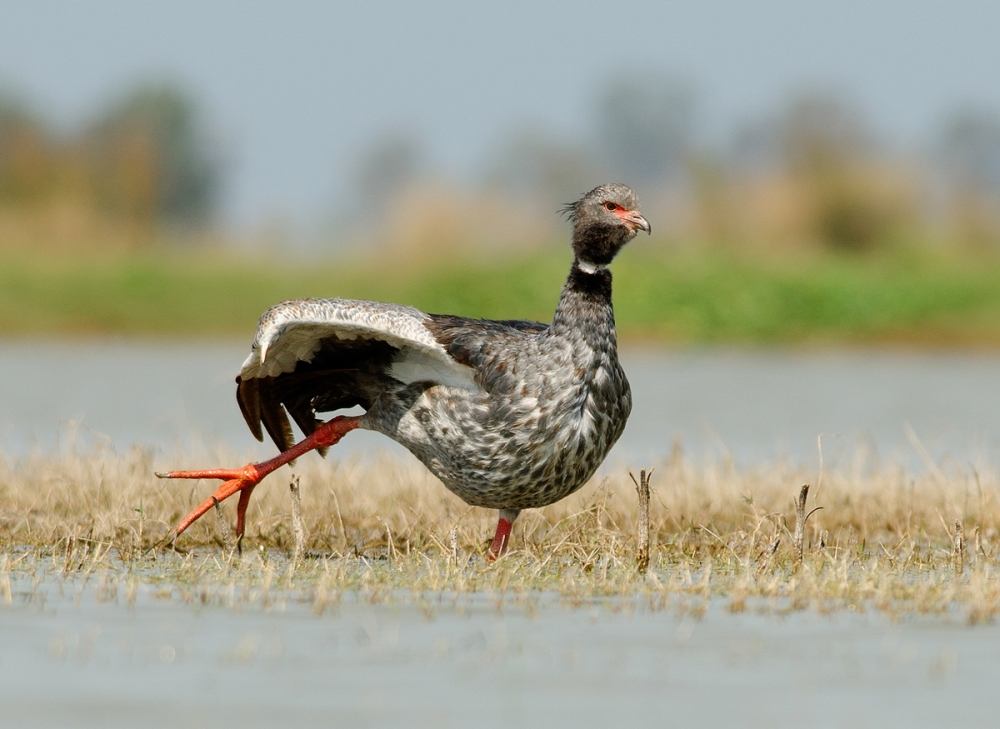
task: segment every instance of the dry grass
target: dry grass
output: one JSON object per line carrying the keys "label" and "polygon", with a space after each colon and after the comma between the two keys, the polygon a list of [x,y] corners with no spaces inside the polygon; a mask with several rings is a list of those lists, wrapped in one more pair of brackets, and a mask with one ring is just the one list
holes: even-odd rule
{"label": "dry grass", "polygon": [[[710,598],[723,599],[729,609],[877,609],[891,613],[960,611],[972,622],[990,620],[1000,609],[1000,585],[993,575],[1000,546],[1000,483],[996,472],[933,468],[921,476],[898,466],[844,468],[819,475],[783,462],[740,470],[725,462],[700,466],[678,456],[658,465],[652,479],[649,570],[637,570],[637,500],[635,486],[624,469],[549,508],[524,513],[515,528],[511,554],[493,565],[483,558],[495,525],[495,513],[465,506],[419,466],[389,458],[358,462],[306,458],[299,462],[306,551],[295,558],[289,470],[279,471],[254,492],[243,556],[227,551],[217,515],[209,513],[178,540],[176,552],[155,547],[172,525],[212,489],[208,483],[157,481],[151,456],[138,450],[124,456],[103,452],[0,460],[0,603],[11,598],[11,585],[50,575],[96,576],[104,592],[127,599],[139,582],[160,583],[181,597],[205,601],[266,600],[279,588],[321,611],[346,593],[374,600],[481,593],[507,600],[531,600],[546,594],[574,604],[615,595],[648,602],[651,607],[678,606],[696,615],[704,611]],[[803,558],[799,564],[792,539],[801,484],[811,483],[809,509],[820,506],[803,527]],[[154,466],[211,466],[204,458],[187,457]],[[233,466],[233,454],[218,453],[206,460]],[[230,520],[234,504],[224,505]]]}

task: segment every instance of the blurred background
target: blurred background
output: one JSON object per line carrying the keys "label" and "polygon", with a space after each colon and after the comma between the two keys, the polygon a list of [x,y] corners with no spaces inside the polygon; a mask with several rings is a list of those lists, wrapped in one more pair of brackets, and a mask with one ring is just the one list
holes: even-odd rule
{"label": "blurred background", "polygon": [[292,248],[311,254],[370,246],[530,249],[566,236],[554,211],[603,180],[624,180],[637,188],[660,236],[689,244],[864,251],[916,242],[989,250],[1000,244],[1000,49],[994,41],[1000,8],[990,2],[807,2],[715,0],[703,3],[639,2],[616,4],[577,2],[478,4],[432,0],[424,3],[216,2],[41,1],[0,3],[0,234],[5,248],[99,249],[167,245]]}
{"label": "blurred background", "polygon": [[[282,298],[345,296],[398,301],[429,310],[488,317],[549,319],[569,264],[568,229],[557,210],[602,181],[623,181],[635,187],[655,234],[634,243],[615,264],[618,328],[627,347],[780,345],[782,351],[894,351],[886,376],[943,349],[990,357],[1000,342],[1000,84],[1000,5],[984,0],[911,0],[636,2],[383,3],[187,1],[158,4],[117,0],[0,2],[0,330],[11,362],[23,362],[38,335],[89,342],[118,338],[245,343],[262,309]],[[747,383],[744,360],[724,379]],[[840,427],[868,427],[848,410]],[[45,363],[78,354],[47,350]],[[692,423],[703,406],[692,400]]]}

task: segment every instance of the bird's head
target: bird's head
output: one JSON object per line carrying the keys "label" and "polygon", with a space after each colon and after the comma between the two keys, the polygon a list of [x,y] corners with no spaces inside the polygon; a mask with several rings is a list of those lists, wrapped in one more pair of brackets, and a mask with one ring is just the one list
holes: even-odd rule
{"label": "bird's head", "polygon": [[573,223],[573,247],[576,258],[581,264],[597,267],[607,266],[622,248],[627,243],[641,230],[651,233],[651,227],[638,210],[638,201],[633,190],[624,184],[614,183],[599,186],[586,194],[579,200],[564,207],[564,211]]}

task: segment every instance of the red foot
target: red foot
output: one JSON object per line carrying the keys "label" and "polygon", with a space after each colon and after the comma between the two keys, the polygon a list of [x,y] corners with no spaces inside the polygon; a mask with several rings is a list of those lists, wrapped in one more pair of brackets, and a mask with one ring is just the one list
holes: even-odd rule
{"label": "red foot", "polygon": [[208,479],[220,479],[225,481],[211,496],[188,514],[167,536],[166,541],[174,539],[217,503],[222,501],[239,491],[240,496],[237,508],[237,519],[236,532],[238,539],[243,537],[245,526],[245,515],[253,489],[264,477],[278,468],[314,449],[334,445],[348,432],[360,426],[358,417],[338,416],[321,426],[311,435],[273,459],[257,464],[251,464],[239,469],[217,469],[167,472],[155,474],[161,478]]}
{"label": "red foot", "polygon": [[496,533],[488,551],[487,556],[490,561],[494,561],[506,554],[509,542],[513,524],[519,514],[519,510],[510,510],[504,509],[500,511]]}

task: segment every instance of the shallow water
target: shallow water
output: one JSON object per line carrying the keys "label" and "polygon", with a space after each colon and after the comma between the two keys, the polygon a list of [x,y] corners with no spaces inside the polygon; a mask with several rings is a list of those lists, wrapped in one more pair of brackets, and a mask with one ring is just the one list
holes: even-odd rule
{"label": "shallow water", "polygon": [[0,699],[4,726],[144,727],[149,726],[376,726],[451,727],[484,726],[638,726],[854,727],[995,726],[1000,701],[994,691],[1000,651],[1000,626],[965,626],[957,617],[909,618],[895,623],[878,614],[727,613],[719,600],[698,620],[619,601],[599,601],[572,609],[542,598],[531,609],[478,596],[434,600],[422,610],[403,595],[397,604],[369,604],[351,594],[335,609],[318,616],[306,605],[276,597],[267,611],[259,603],[234,609],[158,597],[159,587],[140,585],[133,605],[97,601],[96,589],[49,580],[37,586],[31,602],[16,588],[12,606],[0,606]]}
{"label": "shallow water", "polygon": [[[714,459],[727,454],[743,465],[783,456],[807,463],[817,462],[817,436],[822,433],[826,461],[864,449],[874,456],[905,460],[910,466],[921,467],[921,447],[936,461],[950,456],[963,461],[996,461],[1000,427],[1000,354],[841,351],[804,351],[658,350],[624,350],[623,361],[633,388],[635,407],[627,429],[607,463],[639,466],[668,454],[674,441],[679,439],[691,455]],[[70,442],[110,441],[117,449],[139,444],[167,453],[221,443],[240,451],[269,456],[274,448],[256,445],[236,407],[234,378],[246,353],[238,343],[0,341],[0,443],[8,453],[20,454],[37,447],[49,452]],[[402,449],[376,433],[355,432],[336,448],[340,454],[390,452],[409,457]]]}

